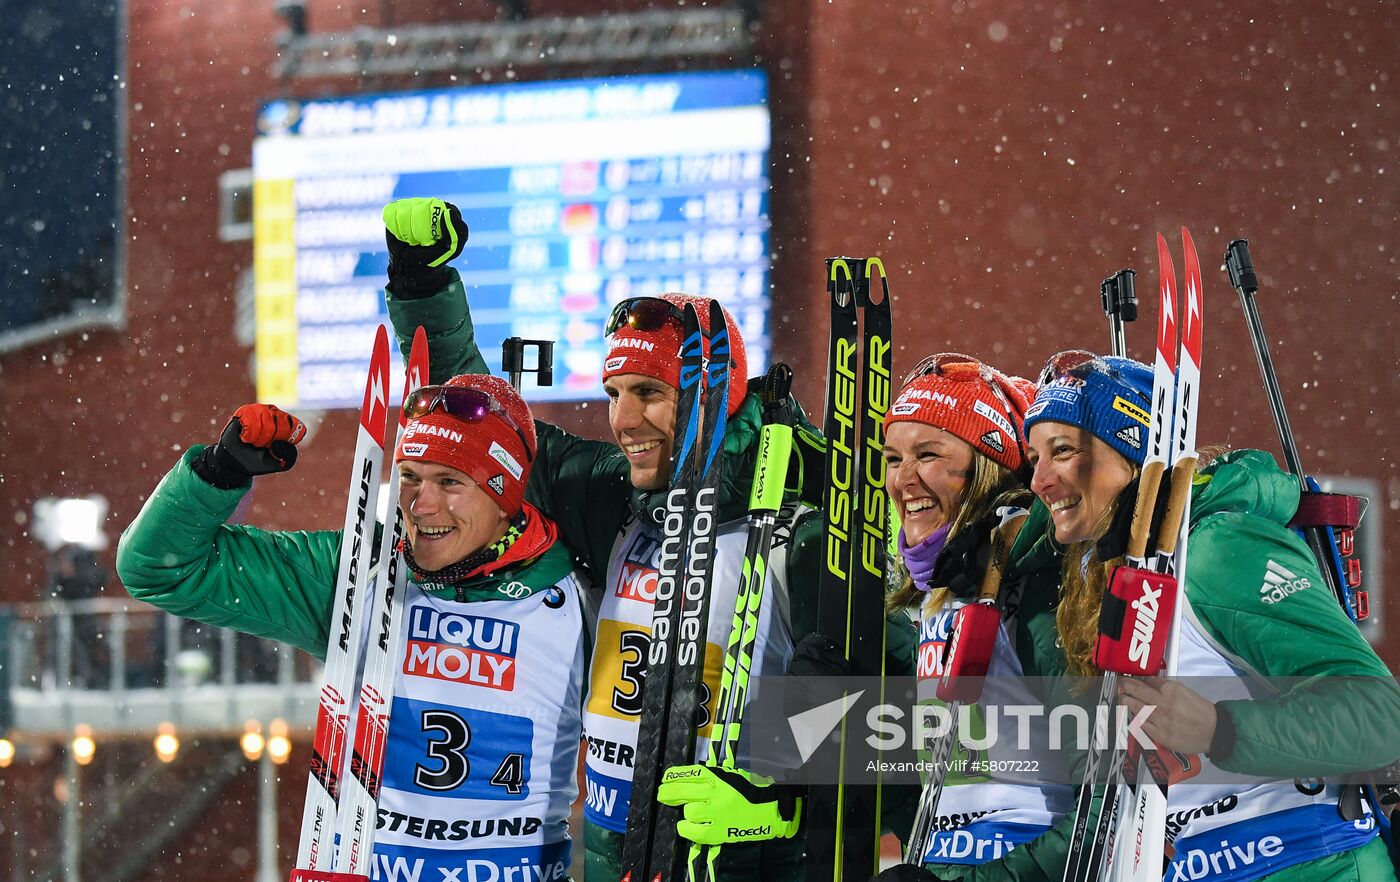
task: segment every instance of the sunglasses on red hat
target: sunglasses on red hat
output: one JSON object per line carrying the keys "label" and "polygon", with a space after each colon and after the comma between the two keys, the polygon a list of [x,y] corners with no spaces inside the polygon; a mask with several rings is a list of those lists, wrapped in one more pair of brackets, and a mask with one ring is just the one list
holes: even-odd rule
{"label": "sunglasses on red hat", "polygon": [[[995,370],[974,357],[954,352],[944,352],[925,357],[906,377],[903,384],[906,388],[911,383],[923,377],[932,375],[955,381],[981,380],[994,396],[1012,425],[1021,422],[1020,409],[1014,406],[1003,390]],[[1016,442],[1020,447],[1023,439],[1015,437]]]}
{"label": "sunglasses on red hat", "polygon": [[980,380],[986,384],[1001,405],[1007,416],[1014,418],[1018,411],[1004,393],[998,380],[996,371],[976,358],[961,353],[945,352],[925,357],[904,379],[904,387],[924,376],[934,375],[955,381]]}
{"label": "sunglasses on red hat", "polygon": [[684,316],[681,308],[666,300],[656,297],[632,297],[619,302],[614,308],[604,328],[605,336],[610,336],[625,327],[637,331],[655,331],[670,323],[679,328],[683,327]]}
{"label": "sunglasses on red hat", "polygon": [[501,403],[494,397],[480,390],[468,387],[440,385],[429,385],[415,390],[406,397],[403,404],[403,413],[407,419],[416,419],[438,410],[470,423],[476,423],[493,414],[512,428],[520,439],[527,460],[533,460],[530,444],[521,428]]}

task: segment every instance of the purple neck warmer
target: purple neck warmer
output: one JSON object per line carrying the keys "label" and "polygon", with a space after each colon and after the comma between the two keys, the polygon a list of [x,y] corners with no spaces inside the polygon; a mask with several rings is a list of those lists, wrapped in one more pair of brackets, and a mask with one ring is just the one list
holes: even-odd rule
{"label": "purple neck warmer", "polygon": [[905,564],[916,587],[923,591],[929,591],[937,563],[949,533],[951,524],[946,524],[933,532],[918,544],[912,547],[906,545],[903,529],[899,531],[898,546]]}

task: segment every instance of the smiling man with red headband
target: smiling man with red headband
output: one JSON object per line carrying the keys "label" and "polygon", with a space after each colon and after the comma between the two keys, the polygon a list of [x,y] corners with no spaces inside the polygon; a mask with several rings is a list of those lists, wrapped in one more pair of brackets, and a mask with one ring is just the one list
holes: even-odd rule
{"label": "smiling man with red headband", "polygon": [[[597,586],[599,610],[584,718],[588,796],[585,806],[586,873],[590,879],[618,879],[620,845],[626,825],[660,546],[660,525],[670,473],[679,380],[682,311],[688,302],[697,305],[702,326],[708,321],[708,298],[669,293],[620,301],[600,329],[608,343],[602,370],[612,442],[584,439],[538,421],[539,450],[526,496],[559,524],[563,539],[581,555]],[[389,203],[384,212],[389,252],[388,309],[405,352],[417,325],[427,329],[434,375],[484,373],[487,367],[476,345],[464,286],[449,262],[461,254],[468,232],[455,206],[438,199],[406,199]],[[722,654],[731,625],[748,524],[747,506],[762,419],[758,396],[746,393],[747,357],[737,323],[725,312],[731,347],[730,386],[718,499],[719,522],[714,555],[704,681],[712,720]],[[770,562],[770,583],[761,609],[751,677],[786,672],[796,645],[814,629],[815,602],[801,593],[814,591],[821,547],[821,518],[800,516],[806,509],[793,492],[787,497]],[[803,866],[800,838],[724,847],[717,863],[718,879],[801,879]],[[772,788],[727,788],[726,796],[742,800],[741,789],[763,802],[757,809],[790,838],[798,827],[791,802]],[[907,618],[891,623],[890,670],[909,669],[916,635]],[[703,756],[708,727],[700,728],[698,749]],[[740,744],[740,765],[748,764],[747,744]]]}
{"label": "smiling man with red headband", "polygon": [[[465,866],[482,879],[525,870],[531,878],[565,878],[572,860],[567,820],[575,795],[585,652],[582,584],[554,523],[523,499],[536,454],[535,427],[528,408],[506,381],[474,374],[416,390],[403,405],[408,422],[395,457],[407,540],[401,548],[412,575],[405,597],[373,862],[376,877],[403,863],[451,875]],[[225,523],[252,487],[252,477],[290,470],[305,432],[300,420],[268,404],[241,406],[213,446],[194,445],[162,481],[120,540],[117,569],[130,594],[183,617],[283,641],[323,658],[329,634],[341,531],[276,532]],[[446,654],[484,663],[449,665],[432,662]]]}

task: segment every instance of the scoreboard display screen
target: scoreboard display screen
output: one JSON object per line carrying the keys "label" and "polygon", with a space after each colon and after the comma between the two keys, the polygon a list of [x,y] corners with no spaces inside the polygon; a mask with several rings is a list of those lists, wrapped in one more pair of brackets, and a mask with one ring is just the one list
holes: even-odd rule
{"label": "scoreboard display screen", "polygon": [[383,295],[388,259],[381,209],[394,198],[438,196],[457,205],[470,228],[469,242],[454,263],[466,288],[478,344],[492,371],[500,373],[501,343],[507,337],[555,340],[555,385],[539,388],[527,373],[523,390],[528,400],[601,398],[605,322],[613,304],[627,297],[677,290],[717,298],[733,313],[745,340],[751,374],[765,370],[769,349],[769,150],[771,129],[764,73],[744,70],[469,87],[308,101],[277,100],[262,107],[253,151],[257,385],[259,400],[306,408],[359,407],[375,327],[389,323]]}

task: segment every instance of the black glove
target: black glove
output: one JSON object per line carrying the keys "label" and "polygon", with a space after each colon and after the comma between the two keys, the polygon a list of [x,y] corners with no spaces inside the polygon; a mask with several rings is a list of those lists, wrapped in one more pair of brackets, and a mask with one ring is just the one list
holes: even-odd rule
{"label": "black glove", "polygon": [[946,587],[953,596],[965,599],[973,597],[979,592],[991,553],[991,539],[993,531],[1001,522],[1000,515],[993,513],[977,522],[967,526],[949,538],[935,566],[931,582],[933,586]]}
{"label": "black glove", "polygon": [[884,871],[873,877],[871,882],[939,882],[939,877],[922,867],[918,867],[905,864],[899,864]]}
{"label": "black glove", "polygon": [[845,657],[843,650],[824,635],[817,633],[810,633],[797,642],[788,670],[794,676],[813,677],[822,676],[835,677],[844,677],[850,674],[849,662]]}
{"label": "black glove", "polygon": [[297,456],[296,444],[305,436],[305,426],[299,419],[271,405],[249,404],[239,408],[222,432],[219,442],[206,448],[191,464],[193,471],[206,482],[219,489],[232,489],[248,485],[254,476],[289,470],[295,463]]}
{"label": "black glove", "polygon": [[394,201],[385,206],[382,214],[386,229],[386,240],[390,257],[387,289],[400,299],[416,299],[428,296],[449,284],[452,276],[448,263],[460,254],[468,239],[468,228],[456,206],[437,198],[408,198]]}

